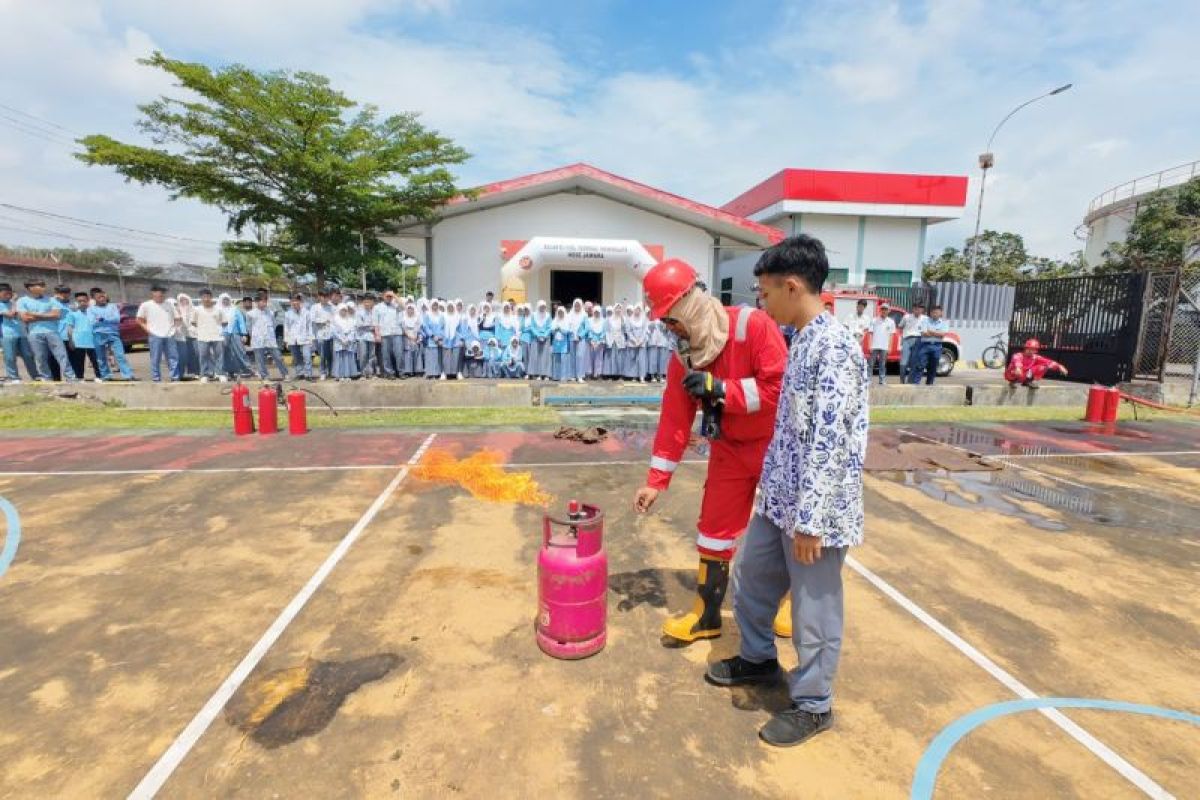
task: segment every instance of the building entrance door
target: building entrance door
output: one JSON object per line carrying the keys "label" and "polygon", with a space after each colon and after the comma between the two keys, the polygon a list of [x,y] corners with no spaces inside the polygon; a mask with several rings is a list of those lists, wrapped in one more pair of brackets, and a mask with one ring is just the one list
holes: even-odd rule
{"label": "building entrance door", "polygon": [[561,304],[569,310],[574,299],[578,298],[586,302],[590,301],[596,304],[602,303],[602,271],[572,271],[551,269],[550,292],[552,304]]}

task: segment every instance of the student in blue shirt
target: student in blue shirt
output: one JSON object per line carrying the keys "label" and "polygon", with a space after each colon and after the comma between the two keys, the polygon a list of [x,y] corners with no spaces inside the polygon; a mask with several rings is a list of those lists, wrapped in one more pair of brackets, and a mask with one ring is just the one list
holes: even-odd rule
{"label": "student in blue shirt", "polygon": [[102,382],[102,375],[96,353],[93,329],[93,325],[87,313],[89,306],[89,295],[84,292],[75,292],[76,309],[68,314],[68,320],[66,329],[70,363],[74,372],[80,379],[84,379],[85,365],[85,358],[91,362],[95,382]]}
{"label": "student in blue shirt", "polygon": [[[68,359],[70,356],[70,338],[67,331],[70,315],[73,309],[70,299],[71,295],[70,287],[65,285],[57,285],[54,290],[51,300],[59,309],[61,313],[58,319],[57,330],[58,335],[68,352]],[[51,380],[58,381],[62,379],[61,372],[56,361],[50,360]]]}
{"label": "student in blue shirt", "polygon": [[919,338],[914,346],[910,361],[908,378],[910,383],[919,384],[923,373],[927,386],[934,383],[942,349],[942,340],[949,331],[949,325],[942,317],[942,306],[936,305],[930,308],[929,315],[918,321],[916,328]]}
{"label": "student in blue shirt", "polygon": [[486,374],[487,378],[498,378],[503,377],[504,350],[500,348],[497,340],[493,337],[488,340],[487,348],[484,352],[484,358]]}
{"label": "student in blue shirt", "polygon": [[564,308],[560,307],[556,309],[554,320],[552,324],[551,344],[552,362],[552,381],[574,380],[574,362],[573,343],[575,332],[574,328],[568,319]]}
{"label": "student in blue shirt", "polygon": [[59,320],[62,315],[61,306],[45,296],[45,280],[35,279],[24,284],[30,294],[17,300],[17,308],[28,332],[28,340],[35,359],[38,374],[35,380],[49,380],[52,374],[50,364],[52,358],[60,374],[66,376],[67,382],[75,382],[76,378],[70,364],[67,352],[59,333]]}
{"label": "student in blue shirt", "polygon": [[421,333],[425,350],[425,378],[446,380],[446,376],[443,364],[445,335],[445,319],[440,302],[435,300],[431,304],[422,321]]}
{"label": "student in blue shirt", "polygon": [[251,306],[252,302],[249,297],[242,298],[242,308],[234,303],[229,294],[221,294],[218,301],[220,306],[227,314],[228,321],[223,328],[224,346],[223,359],[225,372],[232,377],[245,377],[253,375],[245,348],[249,334],[245,313]]}
{"label": "student in blue shirt", "polygon": [[91,290],[91,302],[86,309],[86,315],[92,326],[96,360],[99,371],[98,375],[100,380],[107,380],[112,377],[108,359],[109,353],[113,354],[122,377],[128,381],[136,380],[125,355],[124,347],[120,335],[120,323],[121,315],[119,306],[110,302],[106,292],[101,287],[96,287]]}
{"label": "student in blue shirt", "polygon": [[17,357],[21,357],[31,378],[36,378],[38,374],[33,355],[25,331],[25,327],[20,318],[11,285],[7,283],[0,283],[0,333],[2,337],[0,344],[4,352],[5,378],[8,382],[20,383],[20,376],[17,370]]}

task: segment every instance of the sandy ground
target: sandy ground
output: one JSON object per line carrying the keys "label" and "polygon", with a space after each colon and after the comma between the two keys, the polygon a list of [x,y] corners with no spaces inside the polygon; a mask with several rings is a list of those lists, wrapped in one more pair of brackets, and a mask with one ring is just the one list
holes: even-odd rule
{"label": "sandy ground", "polygon": [[[705,465],[684,463],[654,516],[636,519],[627,505],[642,476],[639,438],[589,448],[536,434],[442,435],[434,444],[462,456],[488,445],[529,470],[558,503],[577,495],[606,509],[610,580],[608,648],[585,662],[559,662],[541,655],[532,637],[541,513],[537,508],[479,501],[460,488],[407,478],[165,785],[165,797],[903,797],[917,763],[939,729],[980,706],[1013,698],[1010,692],[863,579],[847,569],[847,630],[838,682],[835,729],[794,750],[774,750],[756,741],[756,729],[788,700],[782,688],[720,691],[700,678],[708,661],[736,653],[738,632],[728,617],[723,638],[682,650],[662,649],[657,633],[668,611],[686,607],[695,577],[691,539]],[[0,579],[0,797],[121,797],[135,785],[393,476],[396,469],[286,473],[161,473],[127,477],[0,475],[0,492],[22,512],[23,539],[16,562]],[[1195,712],[1200,608],[1194,585],[1200,558],[1200,456],[1050,459],[1016,460],[996,471],[880,471],[867,476],[868,540],[855,557],[1041,695],[1127,700]],[[939,774],[939,797],[1134,797],[1137,790],[1042,716],[1032,713],[997,720],[973,732],[953,750]],[[1194,793],[1200,771],[1200,727],[1090,710],[1067,714],[1180,798]],[[331,433],[304,445],[310,462],[331,451],[346,463],[376,464],[374,446],[399,465],[421,439]],[[30,444],[0,439],[0,469],[53,470]],[[137,463],[150,469],[174,457],[150,448]],[[1027,427],[994,436],[1011,445],[1036,428]],[[795,653],[781,641],[781,660],[793,665]],[[186,466],[206,469],[212,459],[189,459]],[[254,450],[248,464],[273,460]]]}

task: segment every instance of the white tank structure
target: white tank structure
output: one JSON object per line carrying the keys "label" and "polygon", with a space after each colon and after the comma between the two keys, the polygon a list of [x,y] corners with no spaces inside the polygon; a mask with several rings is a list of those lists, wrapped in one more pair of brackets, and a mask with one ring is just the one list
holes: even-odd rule
{"label": "white tank structure", "polygon": [[1123,242],[1140,205],[1151,195],[1160,190],[1179,186],[1200,175],[1200,160],[1173,167],[1123,183],[1108,190],[1093,199],[1089,205],[1083,222],[1076,232],[1079,237],[1085,240],[1084,257],[1089,266],[1096,266],[1104,262],[1104,253],[1114,242]]}

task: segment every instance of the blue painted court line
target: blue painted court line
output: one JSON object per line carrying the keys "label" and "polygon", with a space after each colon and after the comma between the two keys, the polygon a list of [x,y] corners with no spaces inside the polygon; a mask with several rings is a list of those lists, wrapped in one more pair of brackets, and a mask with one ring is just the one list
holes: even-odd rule
{"label": "blue painted court line", "polygon": [[932,800],[937,776],[943,761],[957,742],[975,729],[996,718],[1041,708],[1071,708],[1112,711],[1145,715],[1187,722],[1200,726],[1200,715],[1152,706],[1118,701],[1095,699],[1045,697],[1001,702],[978,709],[959,718],[939,732],[920,759],[912,783],[911,800]]}
{"label": "blue painted court line", "polygon": [[0,508],[3,512],[6,519],[6,533],[3,548],[0,552],[0,576],[3,576],[11,564],[15,557],[20,540],[20,524],[19,515],[16,509],[7,499],[0,497]]}

